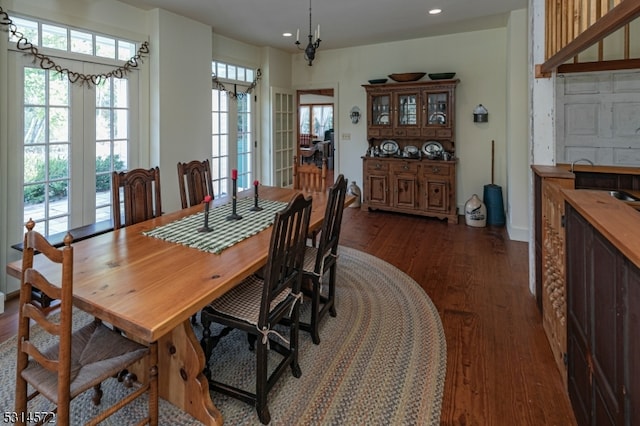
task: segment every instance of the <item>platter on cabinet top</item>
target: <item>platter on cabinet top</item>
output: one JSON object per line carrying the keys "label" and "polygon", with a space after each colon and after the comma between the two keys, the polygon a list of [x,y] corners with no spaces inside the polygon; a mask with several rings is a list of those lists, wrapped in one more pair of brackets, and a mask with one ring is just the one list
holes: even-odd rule
{"label": "platter on cabinet top", "polygon": [[399,147],[397,142],[393,140],[384,140],[380,145],[381,152],[385,155],[395,155],[398,151]]}
{"label": "platter on cabinet top", "polygon": [[437,141],[426,141],[422,147],[422,151],[425,156],[429,159],[436,159],[441,157],[443,152],[443,147],[441,143]]}

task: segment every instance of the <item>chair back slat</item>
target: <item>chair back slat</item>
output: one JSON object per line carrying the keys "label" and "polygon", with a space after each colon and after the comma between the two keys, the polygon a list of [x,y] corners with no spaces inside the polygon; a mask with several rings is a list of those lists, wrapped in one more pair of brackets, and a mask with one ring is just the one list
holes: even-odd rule
{"label": "chair back slat", "polygon": [[183,209],[189,207],[202,203],[206,195],[214,196],[212,178],[210,167],[210,161],[207,159],[203,161],[194,160],[187,163],[177,163],[177,167],[179,183],[180,196]]}
{"label": "chair back slat", "polygon": [[316,268],[319,269],[321,265],[321,259],[330,251],[334,256],[337,252],[341,228],[342,219],[347,188],[347,183],[344,175],[340,174],[333,185],[329,189],[326,209],[322,227],[318,244],[318,258],[316,261]]}
{"label": "chair back slat", "polygon": [[297,193],[292,199],[286,208],[276,213],[271,238],[268,260],[265,270],[265,283],[258,326],[266,325],[268,319],[271,301],[287,288],[291,288],[294,295],[299,292],[301,281],[301,272],[304,260],[304,251],[306,243],[306,235],[309,224],[312,202],[310,197],[306,198],[303,194]]}
{"label": "chair back slat", "polygon": [[58,358],[54,359],[49,358],[44,356],[40,350],[30,341],[22,341],[19,349],[31,357],[43,367],[50,371],[57,371],[60,365]]}
{"label": "chair back slat", "polygon": [[326,189],[327,163],[327,158],[322,158],[322,166],[318,167],[314,164],[298,164],[297,157],[294,157],[294,167],[293,174],[294,188],[300,190],[308,192],[324,192]]}
{"label": "chair back slat", "polygon": [[[117,172],[112,172],[112,207],[114,227],[116,229],[150,219],[155,217],[159,217],[162,213],[161,201],[160,172],[158,167],[150,169],[133,169],[129,171]],[[120,189],[122,189],[122,203],[124,206],[124,220],[120,206],[121,202],[120,193]]]}

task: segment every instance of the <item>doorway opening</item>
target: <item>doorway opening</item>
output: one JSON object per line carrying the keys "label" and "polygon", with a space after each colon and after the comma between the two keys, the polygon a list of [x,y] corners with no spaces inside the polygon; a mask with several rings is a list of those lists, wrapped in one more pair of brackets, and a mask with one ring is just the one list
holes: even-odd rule
{"label": "doorway opening", "polygon": [[313,162],[319,167],[327,166],[327,187],[334,183],[334,166],[336,153],[334,125],[334,116],[335,104],[333,87],[323,89],[306,89],[297,91],[297,157],[298,165],[307,162]]}

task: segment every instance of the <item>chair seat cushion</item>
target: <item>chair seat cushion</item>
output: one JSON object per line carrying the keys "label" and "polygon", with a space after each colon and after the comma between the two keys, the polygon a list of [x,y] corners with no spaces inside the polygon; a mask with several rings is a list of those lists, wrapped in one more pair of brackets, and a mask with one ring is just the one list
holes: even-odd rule
{"label": "chair seat cushion", "polygon": [[316,272],[316,261],[318,253],[318,247],[307,246],[305,249],[305,254],[303,268],[303,272],[306,274],[320,275],[324,273],[324,270],[327,265],[327,258],[330,258],[331,254],[331,250],[329,249],[325,252],[323,257],[324,261],[324,265],[320,265],[318,272]]}
{"label": "chair seat cushion", "polygon": [[[258,325],[264,280],[256,275],[252,275],[244,280],[237,286],[209,304],[210,308],[224,315],[238,319],[254,325]],[[272,300],[270,307],[270,312],[288,297],[291,292],[291,288],[286,288]]]}
{"label": "chair seat cushion", "polygon": [[[70,394],[72,398],[119,372],[128,365],[148,354],[148,347],[130,340],[99,322],[93,321],[72,334],[71,355]],[[22,371],[22,376],[47,398],[52,401],[58,401],[57,386],[57,372],[51,372],[34,361],[30,361],[26,369]],[[58,349],[58,344],[55,344],[42,353],[49,359],[57,359]]]}

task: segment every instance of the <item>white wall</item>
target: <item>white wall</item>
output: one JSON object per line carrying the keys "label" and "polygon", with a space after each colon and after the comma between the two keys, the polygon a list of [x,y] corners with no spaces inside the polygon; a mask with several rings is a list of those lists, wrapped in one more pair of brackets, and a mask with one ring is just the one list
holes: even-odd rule
{"label": "white wall", "polygon": [[[482,196],[485,184],[491,183],[491,141],[495,140],[495,162],[494,183],[503,187],[514,200],[504,206],[514,209],[509,214],[509,231],[514,233],[516,238],[526,241],[528,237],[527,182],[522,170],[528,168],[527,159],[527,63],[526,48],[527,32],[526,9],[511,15],[509,27],[397,42],[342,49],[318,51],[313,66],[309,67],[301,54],[294,55],[292,85],[297,88],[314,87],[332,87],[337,81],[340,89],[336,102],[336,132],[337,172],[361,185],[362,175],[362,163],[360,159],[368,147],[366,136],[366,115],[355,125],[347,118],[352,106],[358,106],[366,114],[366,94],[361,85],[374,78],[383,78],[392,73],[421,71],[430,72],[455,72],[460,81],[456,91],[456,153],[459,158],[457,178],[457,203],[460,213],[468,198],[475,193]],[[472,110],[481,102],[489,111],[489,123],[473,123]],[[508,169],[518,178],[512,184]]]}
{"label": "white wall", "polygon": [[177,162],[208,158],[211,154],[211,64],[212,39],[210,27],[162,10],[156,9],[150,13],[152,24],[151,46],[158,46],[153,50],[150,85],[151,118],[150,123],[151,140],[149,150],[145,158],[149,158],[149,166],[159,166],[161,171],[162,206],[165,213],[177,210],[181,208],[177,176]]}
{"label": "white wall", "polygon": [[507,210],[507,228],[512,239],[522,241],[528,241],[529,223],[528,192],[529,176],[528,160],[529,156],[529,139],[528,92],[527,53],[528,41],[527,32],[521,29],[526,28],[527,16],[526,9],[512,12],[507,29],[508,48],[507,63],[507,142],[507,176],[508,186],[505,193]]}

